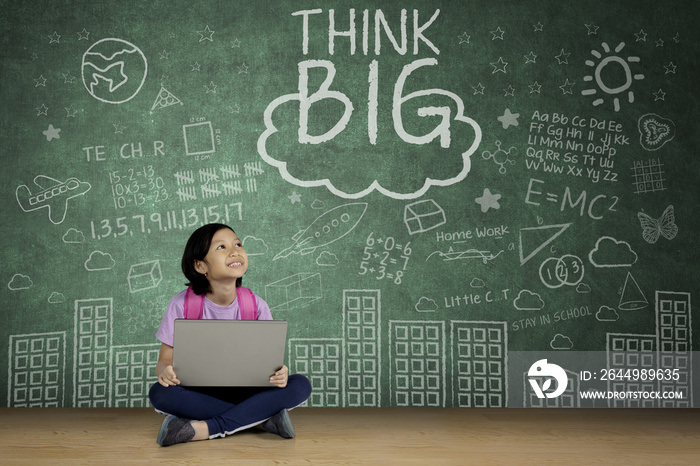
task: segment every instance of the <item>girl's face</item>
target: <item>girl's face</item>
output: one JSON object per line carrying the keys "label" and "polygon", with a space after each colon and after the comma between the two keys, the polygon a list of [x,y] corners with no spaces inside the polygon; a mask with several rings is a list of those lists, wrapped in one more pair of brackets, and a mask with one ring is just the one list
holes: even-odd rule
{"label": "girl's face", "polygon": [[216,232],[212,238],[211,244],[208,252],[203,260],[195,262],[195,269],[200,273],[205,274],[210,283],[218,281],[234,281],[238,278],[242,277],[247,270],[248,264],[248,257],[237,235],[231,230],[227,228],[222,228]]}

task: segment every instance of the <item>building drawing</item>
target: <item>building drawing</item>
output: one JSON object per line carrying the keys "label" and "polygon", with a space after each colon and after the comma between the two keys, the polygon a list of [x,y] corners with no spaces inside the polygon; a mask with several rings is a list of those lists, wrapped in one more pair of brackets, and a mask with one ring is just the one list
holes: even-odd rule
{"label": "building drawing", "polygon": [[40,333],[10,336],[9,345],[8,402],[7,407],[61,407],[64,403],[66,331],[65,332]]}
{"label": "building drawing", "polygon": [[343,329],[345,348],[345,386],[346,406],[353,407],[379,407],[381,403],[381,388],[380,384],[381,374],[381,339],[380,335],[381,305],[380,290],[343,290]]}

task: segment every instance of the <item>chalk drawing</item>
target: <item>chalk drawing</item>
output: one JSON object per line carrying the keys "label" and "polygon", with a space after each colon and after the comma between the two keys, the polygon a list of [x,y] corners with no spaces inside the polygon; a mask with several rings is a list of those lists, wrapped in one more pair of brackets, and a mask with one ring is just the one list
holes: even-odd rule
{"label": "chalk drawing", "polygon": [[54,139],[60,139],[60,134],[59,134],[61,130],[60,128],[56,128],[51,124],[50,124],[47,130],[41,132],[43,133],[46,138],[46,140],[50,142]]}
{"label": "chalk drawing", "polygon": [[[519,113],[511,113],[510,109],[506,107],[504,114],[501,116],[497,117],[497,120],[501,122],[504,130],[511,126],[518,126],[518,120],[517,120],[520,115]],[[513,95],[511,91],[511,95]]]}
{"label": "chalk drawing", "polygon": [[153,113],[154,110],[158,108],[165,108],[174,105],[178,104],[183,105],[180,99],[178,98],[165,88],[161,86],[161,88],[151,108],[150,113]]}
{"label": "chalk drawing", "polygon": [[7,407],[64,407],[64,392],[66,365],[66,331],[62,332],[25,334],[17,335],[10,335],[8,356],[9,363]]}
{"label": "chalk drawing", "polygon": [[424,313],[425,312],[435,312],[438,310],[438,306],[435,300],[422,296],[416,304],[415,303],[414,309],[418,312]]}
{"label": "chalk drawing", "polygon": [[[607,350],[606,355],[609,369],[623,374],[629,371],[654,371],[659,368],[656,335],[607,333]],[[620,392],[631,390],[658,391],[657,381],[653,380],[641,381],[622,377],[607,382],[608,389]],[[640,400],[628,399],[608,399],[608,407],[628,407],[645,408],[658,407],[658,401],[650,399],[638,401]]]}
{"label": "chalk drawing", "polygon": [[422,233],[433,229],[446,223],[445,212],[433,199],[426,199],[406,205],[404,209],[404,222],[410,234]]}
{"label": "chalk drawing", "polygon": [[475,288],[481,288],[485,287],[485,281],[479,278],[474,278],[470,283],[470,287]]}
{"label": "chalk drawing", "polygon": [[471,248],[463,251],[454,251],[451,246],[447,252],[437,251],[432,252],[426,259],[427,262],[432,256],[437,254],[439,258],[445,261],[476,259],[480,259],[485,264],[497,258],[503,251],[502,250],[495,254],[489,251],[482,251]]}
{"label": "chalk drawing", "polygon": [[495,62],[491,62],[490,64],[493,68],[492,74],[494,74],[497,72],[501,72],[505,74],[506,74],[506,68],[508,64],[508,63],[504,61],[502,57],[498,57],[500,58]]}
{"label": "chalk drawing", "polygon": [[636,263],[638,259],[637,253],[633,251],[629,243],[623,241],[619,241],[614,238],[607,236],[603,236],[598,239],[594,247],[589,254],[589,261],[596,267],[600,268],[623,267],[629,267]]}
{"label": "chalk drawing", "polygon": [[127,278],[129,286],[130,292],[133,293],[155,288],[159,285],[162,280],[162,274],[159,260],[149,261],[132,265],[129,270]]}
{"label": "chalk drawing", "polygon": [[[569,227],[571,223],[566,224],[550,225],[535,227],[522,228],[519,233],[519,241],[520,263],[522,266],[543,249],[551,243]],[[549,236],[542,240],[542,232]],[[549,230],[557,230],[551,235]],[[538,245],[535,247],[532,246],[533,243]]]}
{"label": "chalk drawing", "polygon": [[640,212],[637,214],[642,228],[642,235],[645,241],[651,244],[655,244],[661,235],[668,240],[671,240],[675,238],[678,232],[678,228],[675,223],[675,218],[673,205],[669,205],[664,211],[661,217],[657,220],[644,213]]}
{"label": "chalk drawing", "polygon": [[73,379],[73,399],[74,407],[110,407],[110,360],[109,353],[112,346],[113,326],[113,298],[98,298],[98,299],[75,300],[75,329]]}
{"label": "chalk drawing", "polygon": [[316,264],[322,267],[333,267],[338,265],[339,261],[338,256],[328,251],[324,251],[316,258]]}
{"label": "chalk drawing", "polygon": [[482,157],[486,160],[492,159],[496,164],[500,166],[499,171],[500,174],[506,174],[506,169],[505,164],[508,163],[514,166],[515,161],[510,158],[511,155],[517,155],[517,148],[511,147],[508,151],[504,151],[501,147],[501,142],[497,140],[495,143],[496,147],[496,151],[492,153],[490,151],[486,151],[482,152]]}
{"label": "chalk drawing", "polygon": [[540,279],[544,285],[551,289],[555,289],[565,285],[572,286],[578,285],[584,279],[585,269],[582,260],[578,257],[574,255],[565,255],[558,258],[554,257],[549,258],[543,261],[539,269],[539,273]]}
{"label": "chalk drawing", "polygon": [[558,87],[562,90],[563,94],[564,95],[569,94],[573,94],[573,93],[572,89],[575,84],[575,82],[569,82],[568,78],[567,77],[564,84]]}
{"label": "chalk drawing", "polygon": [[649,113],[641,116],[638,120],[638,130],[640,134],[639,142],[643,149],[650,151],[654,151],[659,149],[672,140],[675,136],[676,132],[676,128],[675,124],[672,120],[665,118],[653,113]]}
{"label": "chalk drawing", "polygon": [[200,36],[199,42],[202,42],[206,40],[213,42],[213,35],[215,32],[210,29],[208,25],[206,25],[205,29],[201,31],[197,31],[197,32]]}
{"label": "chalk drawing", "polygon": [[91,253],[88,259],[84,264],[85,269],[89,271],[100,271],[109,270],[113,268],[116,264],[116,263],[110,254],[95,250]]}
{"label": "chalk drawing", "polygon": [[554,57],[557,59],[559,65],[566,64],[568,64],[568,58],[570,55],[570,53],[565,52],[563,47],[558,55]]}
{"label": "chalk drawing", "polygon": [[452,405],[458,407],[506,407],[508,396],[507,378],[508,370],[507,347],[507,324],[503,322],[481,321],[460,321],[452,320],[450,324],[450,341],[451,365],[453,373],[452,380]]}
{"label": "chalk drawing", "polygon": [[248,256],[256,256],[263,255],[267,253],[269,248],[264,240],[253,236],[245,236],[242,241],[243,246]]}
{"label": "chalk drawing", "polygon": [[584,283],[579,283],[576,288],[576,292],[579,293],[583,294],[587,294],[591,292],[591,288],[588,284]]}
{"label": "chalk drawing", "polygon": [[294,244],[276,255],[272,261],[285,258],[292,254],[306,255],[312,253],[317,249],[324,247],[341,239],[354,230],[366,212],[368,203],[348,203],[331,209],[316,218],[309,226],[295,234],[292,238]]}
{"label": "chalk drawing", "polygon": [[518,294],[518,295],[513,302],[514,307],[519,310],[533,311],[534,310],[540,310],[544,308],[545,304],[540,295],[539,294],[526,289],[522,289]]}
{"label": "chalk drawing", "polygon": [[81,67],[83,83],[88,92],[96,99],[111,104],[120,104],[131,100],[141,89],[146,80],[148,65],[145,55],[138,47],[124,40],[115,38],[105,38],[96,42],[83,54]]}
{"label": "chalk drawing", "polygon": [[152,369],[157,365],[160,348],[159,342],[154,344],[132,345],[119,345],[110,347],[111,372],[110,377],[111,386],[110,406],[131,408],[144,407],[151,407],[148,395],[149,388],[157,381]]}
{"label": "chalk drawing", "polygon": [[557,350],[569,350],[573,348],[573,343],[569,337],[558,333],[554,337],[550,342],[550,348]]}
{"label": "chalk drawing", "polygon": [[216,152],[216,146],[214,132],[210,121],[206,121],[191,124],[183,125],[183,133],[186,154],[187,156],[209,154]]}
{"label": "chalk drawing", "polygon": [[290,372],[305,375],[310,381],[312,388],[311,396],[300,406],[309,407],[344,407],[345,393],[346,367],[343,363],[345,359],[344,354],[345,343],[343,339],[335,338],[290,338],[288,342],[289,368]]}
{"label": "chalk drawing", "polygon": [[663,165],[659,159],[650,159],[646,161],[635,161],[632,168],[635,188],[635,194],[663,191],[666,189],[664,182],[666,181],[664,177],[665,171],[662,169]]}
{"label": "chalk drawing", "polygon": [[528,86],[530,89],[530,94],[535,93],[541,94],[541,87],[542,87],[536,80],[532,85],[528,85]]}
{"label": "chalk drawing", "polygon": [[[634,92],[629,90],[635,80],[644,80],[644,74],[632,74],[630,63],[638,63],[641,58],[634,56],[630,56],[625,59],[617,55],[622,51],[625,46],[625,42],[620,42],[612,54],[608,44],[604,42],[601,45],[604,51],[607,56],[603,58],[603,54],[595,49],[590,52],[598,61],[590,60],[586,60],[585,64],[590,67],[594,68],[592,75],[587,75],[583,78],[585,82],[595,82],[597,89],[593,88],[585,89],[581,91],[581,95],[597,95],[598,89],[603,93],[609,95],[615,95],[627,92],[627,98],[629,103],[634,103]],[[620,68],[625,77],[625,82],[620,85],[616,83],[617,87],[609,87],[601,76],[606,75],[611,71],[602,71],[607,67],[611,67],[616,66]],[[619,112],[620,108],[620,99],[614,96],[613,103],[615,112]],[[593,106],[599,106],[605,102],[605,98],[599,98],[593,101]]]}
{"label": "chalk drawing", "polygon": [[500,25],[496,30],[490,32],[492,35],[492,40],[497,40],[495,39],[504,40],[504,37],[505,31],[501,29]]}
{"label": "chalk drawing", "polygon": [[209,85],[204,85],[206,91],[205,94],[207,94],[211,93],[216,94],[216,89],[218,85],[214,84],[211,80]]}
{"label": "chalk drawing", "polygon": [[618,307],[621,310],[630,311],[639,310],[648,306],[648,301],[633,276],[628,271],[624,285],[621,292]]}
{"label": "chalk drawing", "polygon": [[[330,89],[336,73],[335,64],[326,60],[307,60],[299,63],[299,92],[280,96],[272,101],[266,108],[264,113],[265,131],[259,136],[257,146],[258,152],[265,162],[276,167],[283,179],[297,186],[308,187],[324,186],[335,195],[349,199],[359,199],[376,190],[383,195],[396,199],[415,199],[424,195],[431,186],[449,186],[466,179],[471,167],[470,157],[480,145],[482,135],[481,128],[476,121],[465,115],[465,106],[463,100],[457,94],[441,89],[432,89],[416,91],[404,95],[404,88],[407,80],[413,72],[424,67],[435,66],[439,63],[434,57],[416,60],[405,65],[395,84],[392,107],[395,133],[406,143],[420,145],[428,144],[437,139],[442,149],[450,149],[453,120],[459,124],[460,132],[463,127],[462,123],[470,127],[474,134],[474,138],[470,146],[461,154],[462,162],[459,173],[445,179],[426,178],[420,188],[411,192],[398,192],[385,188],[378,180],[374,180],[369,186],[356,192],[349,193],[337,188],[327,176],[313,180],[301,180],[292,175],[287,166],[289,162],[276,159],[274,155],[268,153],[267,145],[268,139],[279,131],[271,118],[279,106],[298,101],[299,120],[298,143],[314,145],[329,141],[345,130],[353,113],[354,107],[348,96],[342,92]],[[404,127],[402,108],[410,100],[436,95],[450,98],[457,107],[453,117],[451,106],[421,107],[416,111],[420,117],[441,116],[441,122],[430,134],[419,136],[409,134]],[[337,120],[335,125],[325,133],[320,135],[311,135],[308,131],[309,110],[312,102],[321,101],[328,99],[336,100],[343,105],[342,114]],[[325,68],[326,78],[318,90],[309,96],[309,69]],[[376,139],[376,124],[377,118],[376,109],[370,112],[368,127],[369,143]],[[375,61],[374,65],[370,64],[370,76],[378,73]],[[370,89],[375,81],[370,80]],[[374,107],[370,98],[370,109]]]}
{"label": "chalk drawing", "polygon": [[595,316],[598,321],[605,322],[613,322],[619,320],[619,315],[616,310],[608,306],[600,306]]}
{"label": "chalk drawing", "polygon": [[65,219],[68,207],[68,201],[73,198],[84,194],[90,190],[91,186],[88,182],[82,182],[73,176],[64,182],[62,182],[44,175],[40,175],[34,178],[34,184],[39,190],[34,195],[27,185],[21,185],[16,188],[16,198],[20,206],[24,212],[29,212],[43,208],[47,208],[50,221],[55,224],[61,224]]}
{"label": "chalk drawing", "polygon": [[381,355],[381,290],[343,290],[343,334],[345,342],[346,367],[345,372],[346,406],[353,407],[381,407],[381,374],[382,370]]}
{"label": "chalk drawing", "polygon": [[691,312],[691,294],[686,292],[656,291],[656,310],[657,332],[659,340],[659,368],[676,372],[679,376],[677,380],[665,381],[663,388],[667,390],[680,391],[689,395],[683,399],[671,400],[661,400],[661,407],[684,407],[688,408],[693,406],[694,378],[692,372],[693,364]]}
{"label": "chalk drawing", "polygon": [[56,292],[52,292],[47,301],[51,304],[59,304],[65,302],[66,298],[65,297],[62,293]]}
{"label": "chalk drawing", "polygon": [[311,303],[320,299],[323,297],[322,291],[321,276],[319,273],[299,273],[269,284],[265,286],[265,298],[267,302],[275,304],[269,308],[272,310],[286,310],[306,307]]}
{"label": "chalk drawing", "polygon": [[445,340],[445,321],[403,321],[389,320],[390,391],[394,405],[401,407],[444,407],[446,394]]}
{"label": "chalk drawing", "polygon": [[9,283],[8,284],[8,288],[12,291],[29,289],[34,284],[29,276],[21,274],[14,274]]}
{"label": "chalk drawing", "polygon": [[485,188],[481,197],[475,199],[475,202],[481,206],[481,211],[485,213],[492,208],[496,210],[500,209],[499,199],[502,197],[501,194],[492,194],[488,188]]}

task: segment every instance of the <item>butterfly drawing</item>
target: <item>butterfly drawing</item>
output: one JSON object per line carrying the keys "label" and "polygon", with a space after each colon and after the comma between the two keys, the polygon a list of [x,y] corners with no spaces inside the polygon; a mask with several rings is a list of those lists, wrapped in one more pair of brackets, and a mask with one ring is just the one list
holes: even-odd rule
{"label": "butterfly drawing", "polygon": [[644,240],[651,244],[656,243],[660,235],[669,240],[675,238],[678,232],[678,228],[675,224],[674,210],[673,205],[669,205],[663,213],[660,219],[655,219],[639,211],[638,216],[642,229],[642,235]]}

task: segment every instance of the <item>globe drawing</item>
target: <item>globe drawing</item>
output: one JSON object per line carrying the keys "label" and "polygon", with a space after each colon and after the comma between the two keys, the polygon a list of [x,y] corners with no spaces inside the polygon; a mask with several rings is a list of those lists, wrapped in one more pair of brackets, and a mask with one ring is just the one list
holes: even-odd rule
{"label": "globe drawing", "polygon": [[81,67],[83,83],[88,92],[97,99],[103,102],[114,104],[119,104],[129,101],[138,93],[146,80],[148,64],[145,56],[139,48],[127,41],[115,38],[104,38],[91,45],[83,55]]}

